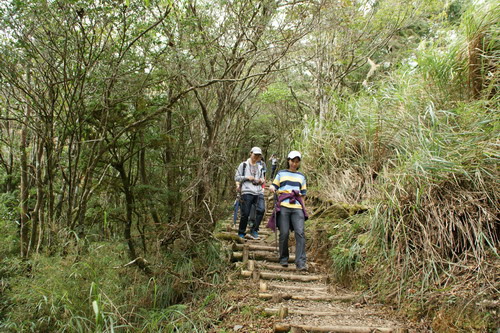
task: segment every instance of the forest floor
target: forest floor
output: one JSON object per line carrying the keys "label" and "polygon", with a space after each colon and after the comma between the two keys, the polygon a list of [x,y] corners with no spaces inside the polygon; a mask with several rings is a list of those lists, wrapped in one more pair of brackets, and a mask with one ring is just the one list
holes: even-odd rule
{"label": "forest floor", "polygon": [[[332,283],[327,268],[308,259],[308,271],[297,271],[294,262],[294,242],[293,233],[291,234],[290,245],[291,254],[288,267],[282,267],[278,262],[278,254],[276,246],[276,235],[265,227],[265,221],[261,222],[260,240],[240,239],[237,235],[237,231],[231,220],[222,222],[222,228],[225,232],[220,233],[218,237],[226,239],[235,266],[235,270],[228,283],[221,292],[230,306],[219,318],[220,324],[213,328],[210,332],[329,332],[350,332],[354,333],[365,332],[428,332],[423,326],[412,323],[397,314],[391,307],[378,303],[362,291],[352,291]],[[314,257],[308,252],[308,258]]]}

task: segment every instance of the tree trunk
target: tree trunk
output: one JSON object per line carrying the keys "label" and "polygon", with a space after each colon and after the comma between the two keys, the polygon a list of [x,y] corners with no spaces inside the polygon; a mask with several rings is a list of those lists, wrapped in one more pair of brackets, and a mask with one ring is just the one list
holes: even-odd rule
{"label": "tree trunk", "polygon": [[50,136],[49,140],[45,143],[46,161],[46,178],[48,189],[46,194],[47,206],[48,211],[46,215],[46,227],[48,227],[49,231],[47,235],[50,237],[51,232],[55,230],[54,220],[55,216],[55,209],[54,205],[55,201],[54,184],[54,169],[56,165],[53,160],[54,148],[52,141],[55,136],[52,130]]}
{"label": "tree trunk", "polygon": [[[21,133],[20,152],[21,150],[20,163],[21,172],[20,187],[20,237],[20,253],[22,257],[28,257],[28,244],[29,240],[28,235],[29,232],[28,225],[29,218],[28,213],[28,200],[29,198],[28,185],[27,140],[28,129],[27,124],[31,116],[31,108],[27,102],[25,118],[22,126]],[[30,83],[30,69],[28,66],[27,75],[27,82]]]}
{"label": "tree trunk", "polygon": [[124,237],[127,243],[129,251],[129,256],[130,260],[134,262],[137,266],[147,274],[150,276],[151,272],[147,265],[146,261],[142,258],[137,256],[135,245],[131,233],[133,221],[134,205],[134,198],[133,194],[129,176],[126,171],[124,166],[124,162],[120,161],[112,164],[115,169],[119,172],[122,183],[126,204],[126,218],[124,232]]}
{"label": "tree trunk", "polygon": [[40,249],[43,234],[42,234],[44,215],[44,195],[42,175],[42,168],[43,148],[42,139],[39,139],[37,145],[37,150],[35,166],[35,182],[37,191],[36,196],[36,203],[32,215],[32,222],[31,237],[29,242],[28,253],[34,250],[38,253],[39,247]]}
{"label": "tree trunk", "polygon": [[119,172],[122,183],[126,204],[126,216],[124,233],[124,237],[128,245],[129,251],[129,256],[131,260],[135,260],[137,257],[134,243],[131,235],[131,231],[133,220],[133,208],[134,200],[130,185],[129,179],[124,167],[123,162],[115,163],[114,162],[113,167]]}
{"label": "tree trunk", "polygon": [[[146,167],[145,158],[146,152],[145,148],[142,148],[139,153],[139,165],[138,165],[142,183],[145,185],[150,185],[150,182],[148,180],[146,172]],[[149,196],[147,200],[149,210],[157,231],[159,231],[160,224],[160,220],[155,206]]]}

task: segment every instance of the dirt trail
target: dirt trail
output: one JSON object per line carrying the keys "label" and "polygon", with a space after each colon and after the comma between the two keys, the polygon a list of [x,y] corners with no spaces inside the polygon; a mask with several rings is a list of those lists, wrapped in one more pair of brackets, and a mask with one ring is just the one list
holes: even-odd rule
{"label": "dirt trail", "polygon": [[308,261],[308,271],[297,271],[294,262],[293,232],[291,237],[290,260],[289,266],[285,268],[278,264],[278,256],[275,234],[265,227],[267,217],[261,223],[260,239],[254,240],[237,238],[237,227],[228,220],[224,227],[226,232],[220,233],[218,237],[225,239],[231,248],[232,260],[239,269],[240,279],[244,279],[243,286],[247,286],[246,295],[240,296],[240,303],[249,304],[265,317],[258,323],[238,323],[236,314],[228,323],[223,332],[349,332],[355,333],[386,332],[414,332],[402,320],[396,319],[390,310],[381,305],[372,304],[361,294],[344,290],[331,284],[324,268],[314,262]]}

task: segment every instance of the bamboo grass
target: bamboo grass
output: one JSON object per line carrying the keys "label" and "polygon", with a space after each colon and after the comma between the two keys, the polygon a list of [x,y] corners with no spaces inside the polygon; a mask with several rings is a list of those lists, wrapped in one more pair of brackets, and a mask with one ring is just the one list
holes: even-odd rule
{"label": "bamboo grass", "polygon": [[373,207],[370,217],[370,245],[360,249],[356,238],[359,234],[346,227],[338,225],[345,235],[333,238],[334,244],[331,254],[334,269],[339,276],[345,276],[362,268],[363,251],[368,251],[375,258],[383,258],[386,264],[385,268],[375,274],[387,283],[401,280],[397,292],[399,299],[407,294],[406,286],[418,283],[421,294],[429,290],[444,277],[450,264],[473,259],[479,267],[488,265],[487,258],[492,254],[498,258],[499,234],[499,151],[498,147],[500,122],[498,96],[491,96],[493,80],[481,85],[481,95],[473,94],[468,82],[470,58],[466,57],[470,41],[476,43],[482,73],[494,76],[499,73],[490,66],[493,60],[498,64],[498,43],[491,40],[498,35],[498,6],[489,9],[490,1],[485,8],[468,10],[462,29],[454,40],[446,30],[440,38],[428,42],[426,46],[416,52],[417,67],[403,65],[389,74],[387,80],[375,89],[360,92],[338,103],[336,117],[324,126],[330,131],[316,135],[309,135],[302,144],[305,152],[305,172],[317,180],[317,190],[330,200],[351,203],[364,202]]}

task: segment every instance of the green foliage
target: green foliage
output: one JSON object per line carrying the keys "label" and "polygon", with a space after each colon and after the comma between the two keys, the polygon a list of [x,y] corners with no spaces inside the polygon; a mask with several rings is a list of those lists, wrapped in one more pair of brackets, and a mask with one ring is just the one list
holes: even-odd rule
{"label": "green foliage", "polygon": [[[359,206],[328,204],[328,207],[318,215],[316,214],[308,223],[308,229],[313,235],[313,244],[317,244],[320,249],[325,250],[324,243],[328,244],[327,249],[328,259],[335,281],[353,287],[358,288],[368,281],[368,278],[362,274],[358,274],[361,268],[366,265],[367,255],[367,251],[371,251],[370,239],[371,225],[370,216],[365,207],[360,210]],[[322,257],[326,253],[317,253]]]}
{"label": "green foliage", "polygon": [[275,103],[287,101],[291,101],[293,97],[292,96],[289,88],[283,83],[279,82],[280,83],[275,83],[268,86],[264,92],[259,95],[259,97],[263,102],[268,103]]}
{"label": "green foliage", "polygon": [[333,270],[337,279],[341,281],[345,282],[352,278],[352,274],[358,269],[363,259],[361,253],[366,244],[363,244],[366,234],[365,234],[368,230],[359,223],[367,219],[351,218],[346,220],[341,224],[337,225],[335,232],[329,239],[335,246],[330,250],[330,254],[332,262]]}
{"label": "green foliage", "polygon": [[19,253],[19,225],[18,202],[16,195],[18,193],[2,193],[0,196],[0,258],[5,257]]}
{"label": "green foliage", "polygon": [[95,244],[88,255],[81,261],[76,257],[72,255],[65,257],[56,256],[50,257],[38,256],[25,263],[21,271],[9,279],[9,288],[6,294],[10,299],[12,305],[9,310],[4,323],[4,328],[15,331],[28,329],[38,331],[44,331],[51,329],[58,331],[68,330],[81,332],[88,331],[101,331],[108,330],[121,320],[114,305],[124,302],[127,295],[121,292],[124,286],[130,283],[129,277],[113,267],[120,265],[120,260],[112,246],[104,244]]}
{"label": "green foliage", "polygon": [[[419,302],[434,285],[449,291],[443,276],[452,275],[454,267],[471,256],[481,271],[488,255],[498,258],[498,132],[498,6],[495,2],[441,1],[377,1],[360,8],[360,2],[322,2],[321,9],[310,3],[279,4],[275,1],[174,2],[170,0],[98,1],[24,1],[0,5],[0,19],[5,32],[0,38],[0,107],[3,113],[0,182],[0,203],[0,331],[112,331],[117,329],[151,331],[203,331],[211,314],[223,302],[213,293],[225,275],[219,245],[207,240],[214,225],[206,222],[226,210],[218,205],[228,192],[236,163],[256,144],[282,154],[292,147],[304,151],[303,168],[312,186],[339,204],[330,216],[337,221],[356,213],[347,207],[362,202],[375,207],[370,215],[353,217],[336,225],[330,234],[332,266],[340,278],[366,271],[364,282],[382,291],[384,283],[395,288],[398,301],[407,296]],[[27,124],[29,209],[38,208],[42,232],[41,252],[25,261],[15,259],[19,251],[17,161],[9,162],[9,156],[19,157],[19,137],[23,124]],[[130,264],[127,252],[146,261],[154,274],[146,276]],[[199,309],[177,304],[189,299],[200,305]],[[326,111],[324,123],[318,126],[314,115]],[[371,68],[378,68],[366,83],[362,83]],[[123,235],[130,230],[131,241],[127,244]],[[368,56],[378,65],[368,66]]]}
{"label": "green foliage", "polygon": [[423,76],[427,83],[426,87],[428,96],[432,96],[433,102],[443,107],[460,100],[466,92],[466,79],[465,70],[466,66],[465,59],[461,59],[460,55],[461,47],[459,44],[455,44],[447,50],[443,52],[441,48],[433,46],[428,46],[428,49],[424,49],[417,55],[419,70]]}
{"label": "green foliage", "polygon": [[[124,249],[121,244],[102,243],[90,243],[88,253],[82,257],[72,252],[65,256],[56,255],[51,256],[39,255],[25,262],[10,258],[4,258],[1,263],[0,270],[3,291],[0,300],[0,330],[10,332],[27,330],[38,331],[110,332],[121,328],[130,329],[139,329],[145,332],[181,330],[202,332],[207,319],[203,312],[209,307],[210,300],[216,296],[209,291],[203,304],[194,315],[188,305],[175,304],[189,294],[196,294],[197,284],[203,278],[215,284],[220,282],[221,263],[218,246],[212,243],[200,244],[188,250],[179,244],[170,254],[159,259],[168,268],[163,274],[149,279],[132,266],[123,267],[123,257]],[[211,272],[209,277],[204,276],[205,272]]]}
{"label": "green foliage", "polygon": [[453,23],[458,22],[460,22],[460,20],[462,16],[466,9],[466,7],[469,3],[469,1],[467,0],[453,0],[449,5],[447,11],[447,17],[449,21]]}
{"label": "green foliage", "polygon": [[144,325],[140,330],[144,332],[164,332],[185,331],[200,332],[195,323],[186,315],[187,306],[183,305],[174,305],[161,309],[161,308],[147,313],[147,317],[144,318]]}

